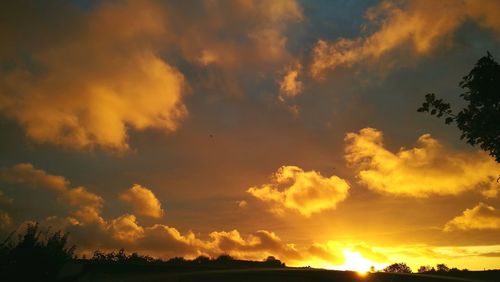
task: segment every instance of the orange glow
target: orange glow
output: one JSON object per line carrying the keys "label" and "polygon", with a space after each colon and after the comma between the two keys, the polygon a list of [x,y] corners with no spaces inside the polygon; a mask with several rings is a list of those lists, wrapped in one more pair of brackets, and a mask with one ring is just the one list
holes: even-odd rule
{"label": "orange glow", "polygon": [[367,276],[369,272],[363,271],[356,271],[357,275],[362,277],[366,277]]}
{"label": "orange glow", "polygon": [[341,265],[336,268],[342,270],[347,270],[356,271],[359,275],[364,276],[369,272],[372,266],[378,269],[384,268],[385,264],[376,263],[364,257],[361,253],[352,251],[349,249],[344,249],[343,254],[345,258],[345,262]]}

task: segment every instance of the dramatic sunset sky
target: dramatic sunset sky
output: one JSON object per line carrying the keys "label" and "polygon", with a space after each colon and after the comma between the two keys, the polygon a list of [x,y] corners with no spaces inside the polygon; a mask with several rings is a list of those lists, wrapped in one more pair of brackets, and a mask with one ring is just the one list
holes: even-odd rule
{"label": "dramatic sunset sky", "polygon": [[488,51],[500,61],[500,0],[310,1],[201,1],[3,1],[0,11],[0,231],[2,237],[23,224],[36,221],[45,226],[68,231],[80,254],[121,248],[163,258],[229,255],[239,258],[260,260],[272,254],[289,265],[362,270],[404,261],[415,270],[421,265],[444,263],[451,267],[474,269],[500,268],[500,184],[496,182],[500,166],[484,152],[460,141],[460,131],[431,116],[416,112],[427,92],[435,92],[459,109],[464,105],[458,83]]}

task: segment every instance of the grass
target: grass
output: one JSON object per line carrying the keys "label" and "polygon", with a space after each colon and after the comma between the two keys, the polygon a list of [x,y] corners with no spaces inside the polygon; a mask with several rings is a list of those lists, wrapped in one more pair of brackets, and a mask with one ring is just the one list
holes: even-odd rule
{"label": "grass", "polygon": [[350,271],[340,271],[317,269],[291,268],[268,268],[246,269],[217,269],[209,270],[205,269],[201,270],[185,269],[181,270],[169,269],[162,272],[159,268],[154,271],[141,271],[137,272],[113,270],[100,268],[95,270],[90,270],[84,275],[80,277],[77,281],[91,281],[132,282],[140,281],[161,282],[167,281],[180,282],[192,282],[197,281],[210,282],[214,281],[221,282],[227,281],[246,282],[254,281],[263,282],[273,281],[300,282],[304,281],[313,282],[331,281],[362,282],[429,282],[434,281],[449,282],[453,281],[462,282],[482,282],[487,281],[496,282],[500,281],[500,271],[472,271],[464,273],[417,274],[381,273],[369,273],[365,275]]}

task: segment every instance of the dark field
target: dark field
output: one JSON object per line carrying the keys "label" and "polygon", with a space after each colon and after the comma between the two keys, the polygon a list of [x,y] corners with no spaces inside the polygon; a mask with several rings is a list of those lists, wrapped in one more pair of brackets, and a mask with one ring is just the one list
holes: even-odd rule
{"label": "dark field", "polygon": [[162,281],[236,281],[240,282],[249,281],[257,281],[261,282],[272,281],[288,281],[292,282],[307,281],[372,281],[389,282],[406,281],[410,282],[451,281],[500,281],[500,271],[472,271],[464,273],[418,274],[378,273],[369,273],[363,276],[355,272],[297,268],[273,268],[241,269],[220,269],[216,270],[204,269],[154,269],[149,271],[137,269],[136,271],[131,269],[105,268],[100,267],[93,269],[88,269],[85,274],[79,277],[76,281]]}

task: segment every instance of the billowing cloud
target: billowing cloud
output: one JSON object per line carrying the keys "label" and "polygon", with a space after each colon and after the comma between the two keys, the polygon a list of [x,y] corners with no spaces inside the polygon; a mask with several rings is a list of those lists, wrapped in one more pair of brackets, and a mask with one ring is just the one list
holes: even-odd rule
{"label": "billowing cloud", "polygon": [[345,158],[350,166],[356,170],[359,181],[367,187],[375,191],[415,197],[427,197],[431,195],[456,195],[468,190],[478,189],[486,196],[495,196],[499,188],[499,184],[494,181],[500,170],[500,165],[496,162],[483,151],[467,152],[453,151],[444,147],[439,141],[433,138],[427,133],[418,138],[416,147],[410,149],[402,148],[395,154],[384,147],[382,132],[372,128],[365,128],[356,133],[348,133],[345,138],[346,143]]}
{"label": "billowing cloud", "polygon": [[462,214],[454,218],[445,224],[444,231],[463,230],[500,230],[500,211],[491,206],[483,203],[480,203],[474,207],[470,209],[466,209]]}
{"label": "billowing cloud", "polygon": [[0,114],[17,122],[31,140],[40,143],[49,143],[73,149],[91,149],[97,147],[123,152],[129,148],[128,135],[133,130],[157,129],[166,132],[175,131],[189,112],[182,101],[189,87],[185,76],[164,58],[169,57],[175,62],[182,60],[199,67],[214,65],[222,68],[222,76],[231,76],[231,79],[218,78],[214,80],[230,81],[237,80],[231,70],[254,68],[273,70],[291,58],[286,48],[288,24],[301,21],[303,17],[300,5],[295,1],[280,0],[271,2],[265,1],[202,1],[195,6],[183,3],[146,1],[127,1],[96,3],[84,12],[69,3],[57,6],[9,5],[2,9],[4,23],[0,29],[0,36],[10,43],[0,47],[0,61],[8,67],[0,69]]}
{"label": "billowing cloud", "polygon": [[229,232],[212,232],[210,236],[212,240],[209,245],[209,248],[215,250],[219,253],[227,253],[236,257],[248,259],[264,258],[271,255],[284,259],[291,260],[296,260],[302,257],[299,252],[293,244],[286,244],[273,232],[264,230],[260,230],[248,235],[246,238],[243,238],[237,230],[234,230]]}
{"label": "billowing cloud", "polygon": [[191,259],[201,255],[212,257],[216,257],[222,254],[227,254],[235,258],[251,260],[262,260],[269,256],[273,256],[293,266],[300,266],[309,265],[318,267],[341,268],[343,264],[349,261],[349,257],[353,254],[369,263],[366,267],[367,271],[372,264],[379,265],[387,263],[389,259],[362,242],[355,243],[330,241],[324,244],[314,243],[309,246],[301,246],[283,241],[276,233],[266,230],[259,230],[243,236],[238,230],[222,231],[214,231],[208,234],[208,239],[201,239],[191,231],[182,234],[177,228],[161,224],[155,224],[151,226],[141,226],[134,215],[126,214],[99,225],[85,224],[72,224],[67,221],[65,229],[70,231],[71,236],[79,242],[78,252],[88,253],[97,248],[104,250],[112,250],[124,246],[129,251],[136,251],[165,259],[180,256]]}
{"label": "billowing cloud", "polygon": [[[30,164],[24,163],[0,170],[0,181],[48,191],[61,202],[77,209],[66,214],[52,215],[41,221],[42,225],[70,232],[72,241],[78,245],[80,253],[89,253],[98,248],[105,250],[111,250],[125,246],[129,250],[138,251],[158,257],[169,258],[176,256],[183,256],[187,258],[193,258],[200,255],[215,257],[222,254],[228,254],[237,258],[261,260],[270,255],[297,262],[302,257],[292,244],[284,243],[273,231],[259,230],[242,237],[237,230],[227,231],[215,231],[208,234],[208,239],[198,238],[191,230],[183,234],[174,227],[157,223],[150,226],[142,226],[134,214],[124,214],[112,219],[106,219],[101,213],[104,202],[103,198],[81,187],[70,188],[70,183],[64,176],[52,175]],[[137,214],[158,218],[163,212],[159,202],[150,190],[135,184],[132,188],[121,194],[120,198],[132,205]],[[33,218],[18,218],[17,222],[6,212],[0,209],[0,230],[7,231],[18,223],[32,222]],[[9,200],[9,204],[15,207],[16,203],[21,203],[24,199],[16,199],[16,201]],[[2,197],[9,199],[1,193]]]}
{"label": "billowing cloud", "polygon": [[[66,196],[69,205],[85,204],[75,212],[51,216],[42,221],[42,225],[70,232],[70,241],[78,246],[77,250],[79,254],[91,254],[93,250],[98,249],[108,251],[123,247],[130,252],[137,252],[167,259],[177,256],[182,256],[186,258],[194,258],[200,255],[215,257],[225,253],[240,259],[261,260],[271,255],[285,261],[288,265],[295,266],[311,265],[315,267],[368,269],[373,265],[380,268],[397,258],[401,251],[397,249],[382,249],[360,242],[329,241],[325,243],[314,242],[310,244],[298,245],[285,241],[272,231],[266,230],[258,230],[244,235],[237,230],[221,231],[212,231],[205,238],[192,231],[182,232],[174,227],[159,223],[148,225],[142,225],[134,214],[125,214],[109,219],[104,218],[100,213],[100,209],[92,208],[95,198],[83,193],[81,188],[65,188],[64,191],[76,191]],[[7,213],[0,211],[0,228],[9,231],[16,224]],[[306,179],[298,180],[297,173],[307,173],[295,168],[282,169],[282,178],[290,178],[293,174],[298,183]],[[421,246],[416,248],[412,247],[413,256],[439,256],[435,259],[442,259],[443,255],[426,252],[422,255]],[[25,173],[25,175],[37,175],[43,177],[55,176],[38,169],[38,173]],[[313,184],[323,183],[315,180],[320,174],[316,173],[306,178]],[[4,176],[9,174],[7,169],[2,169],[2,180],[14,178]],[[34,183],[23,178],[17,177],[16,183]],[[66,192],[54,193],[61,198]],[[25,218],[20,221],[31,222],[32,218]],[[42,189],[54,191],[44,185]],[[21,198],[11,203],[23,202]],[[29,171],[29,166],[25,166],[24,171]],[[72,204],[73,199],[82,199],[76,202]],[[64,183],[70,183],[63,177]],[[409,252],[404,252],[406,258]]]}
{"label": "billowing cloud", "polygon": [[417,54],[424,54],[444,44],[450,44],[454,32],[468,20],[474,21],[485,27],[500,32],[500,24],[497,11],[500,9],[500,5],[497,1],[479,0],[456,1],[452,0],[437,1],[427,0],[407,0],[403,1],[384,1],[375,7],[368,10],[367,15],[368,22],[367,27],[371,28],[375,27],[375,31],[368,35],[351,39],[341,38],[333,42],[328,42],[324,40],[318,40],[313,50],[313,61],[311,65],[311,72],[314,77],[321,78],[325,70],[334,69],[340,66],[348,66],[365,61],[374,60],[398,48],[409,47]]}
{"label": "billowing cloud", "polygon": [[[17,64],[8,71],[2,71],[2,78],[0,82],[0,113],[17,121],[24,129],[28,137],[37,142],[55,144],[75,149],[85,149],[97,146],[114,150],[126,150],[128,146],[128,129],[142,130],[149,128],[156,128],[167,132],[176,130],[181,119],[186,116],[187,111],[181,100],[184,93],[185,83],[184,76],[160,57],[154,46],[154,42],[158,37],[165,36],[163,17],[160,13],[161,9],[148,2],[137,2],[132,1],[123,3],[109,3],[103,4],[87,15],[82,15],[78,23],[68,22],[68,28],[74,28],[75,36],[69,33],[61,34],[50,34],[54,37],[50,43],[44,42],[35,48],[24,46],[32,53],[19,56],[28,56],[32,61],[29,65]],[[27,30],[37,28],[28,25]]]}
{"label": "billowing cloud", "polygon": [[290,262],[299,262],[303,257],[293,244],[288,244],[284,242],[273,232],[261,230],[242,236],[237,230],[227,231],[215,231],[210,233],[207,240],[197,237],[191,230],[183,234],[177,229],[163,224],[156,224],[149,226],[142,226],[133,214],[125,214],[108,221],[85,223],[74,221],[69,218],[60,218],[52,217],[41,224],[54,226],[69,231],[74,242],[78,243],[80,253],[89,253],[98,248],[102,250],[111,250],[125,246],[130,251],[137,251],[161,258],[171,258],[177,256],[182,256],[186,258],[194,258],[201,255],[216,257],[222,254],[227,254],[240,259],[261,260],[271,255]]}
{"label": "billowing cloud", "polygon": [[253,196],[263,201],[270,203],[273,211],[279,214],[283,213],[285,209],[295,210],[305,216],[309,216],[314,213],[318,213],[324,210],[336,208],[337,204],[345,200],[348,196],[349,184],[344,180],[336,176],[324,177],[319,173],[315,171],[304,171],[300,168],[295,166],[283,166],[274,174],[272,183],[250,188],[246,191]]}
{"label": "billowing cloud", "polygon": [[42,189],[54,192],[58,195],[58,200],[62,203],[78,209],[75,213],[74,216],[81,220],[86,221],[89,213],[99,214],[104,202],[103,198],[96,194],[89,191],[83,186],[72,188],[69,186],[71,183],[62,176],[54,175],[49,174],[43,170],[35,168],[31,163],[21,163],[9,168],[0,168],[0,181],[11,183],[26,185],[28,187]]}
{"label": "billowing cloud", "polygon": [[110,229],[112,236],[116,239],[120,241],[135,241],[140,238],[144,237],[144,229],[138,224],[134,215],[126,214],[112,220],[107,228]]}
{"label": "billowing cloud", "polygon": [[163,216],[164,211],[161,207],[161,203],[150,189],[141,186],[141,185],[136,184],[128,190],[120,194],[119,199],[131,205],[133,209],[136,214],[155,218],[159,218]]}

